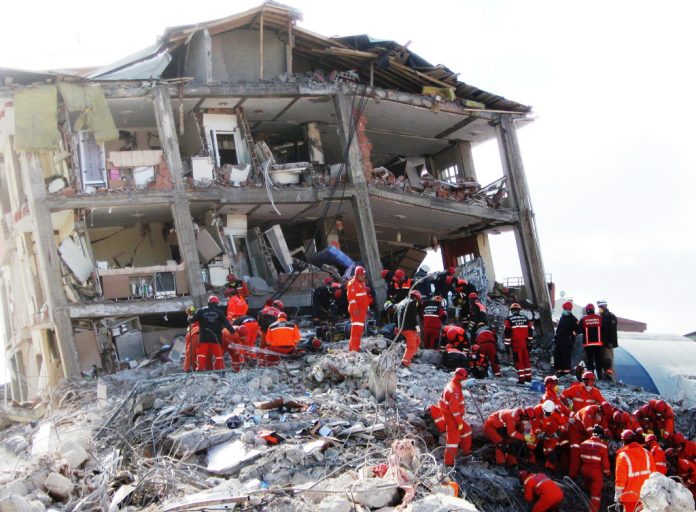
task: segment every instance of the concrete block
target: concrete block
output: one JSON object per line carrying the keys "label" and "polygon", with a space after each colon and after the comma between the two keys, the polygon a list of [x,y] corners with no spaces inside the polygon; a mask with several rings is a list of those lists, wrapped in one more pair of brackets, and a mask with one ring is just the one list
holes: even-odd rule
{"label": "concrete block", "polygon": [[175,453],[180,456],[201,451],[229,440],[236,435],[234,430],[227,429],[223,430],[219,429],[209,429],[199,428],[194,430],[178,431],[173,433],[168,436],[169,441],[173,442]]}
{"label": "concrete block", "polygon": [[57,473],[50,473],[44,484],[44,486],[50,494],[61,499],[65,499],[69,497],[72,492],[74,485],[71,480]]}
{"label": "concrete block", "polygon": [[40,512],[46,509],[40,502],[31,502],[22,496],[16,495],[9,495],[0,500],[0,512]]}
{"label": "concrete block", "polygon": [[330,496],[321,501],[317,509],[318,512],[351,512],[353,507],[351,502],[347,498],[340,496]]}
{"label": "concrete block", "polygon": [[78,442],[72,440],[64,443],[60,446],[59,450],[63,459],[67,461],[72,469],[76,469],[80,467],[89,459],[89,455],[87,452]]}
{"label": "concrete block", "polygon": [[24,481],[18,480],[13,481],[0,486],[0,498],[4,498],[11,495],[26,496],[30,492],[27,486]]}

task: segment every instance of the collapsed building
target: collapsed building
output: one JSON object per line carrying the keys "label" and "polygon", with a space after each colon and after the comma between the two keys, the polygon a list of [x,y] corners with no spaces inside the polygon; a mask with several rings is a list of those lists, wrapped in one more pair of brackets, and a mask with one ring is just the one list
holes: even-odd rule
{"label": "collapsed building", "polygon": [[[516,128],[531,120],[531,108],[461,82],[448,67],[431,64],[396,42],[366,36],[324,37],[297,26],[302,16],[291,8],[267,2],[256,9],[213,21],[168,29],[156,44],[107,67],[82,71],[40,72],[0,69],[0,202],[2,206],[0,246],[0,295],[12,398],[25,401],[55,386],[61,379],[97,369],[110,373],[158,350],[161,341],[184,331],[186,306],[203,304],[208,294],[224,284],[228,273],[249,277],[251,308],[259,307],[269,295],[282,292],[286,306],[307,306],[326,269],[307,263],[332,244],[366,267],[379,304],[386,294],[380,272],[384,266],[416,270],[427,247],[440,246],[446,267],[479,259],[491,286],[495,278],[488,232],[514,230],[523,274],[521,293],[539,310],[541,331],[552,331],[550,302]],[[472,146],[497,139],[503,175],[492,184],[478,184]]]}

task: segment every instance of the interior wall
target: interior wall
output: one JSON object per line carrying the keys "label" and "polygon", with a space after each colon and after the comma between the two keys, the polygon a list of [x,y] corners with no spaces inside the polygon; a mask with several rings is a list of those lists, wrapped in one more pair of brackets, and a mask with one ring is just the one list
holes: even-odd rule
{"label": "interior wall", "polygon": [[[135,226],[131,227],[121,227],[93,228],[88,230],[89,236],[92,243],[92,250],[96,261],[107,261],[112,268],[121,268],[129,263],[136,267],[141,267],[165,264],[167,260],[172,259],[169,247],[162,235],[163,223],[142,224],[142,230]],[[114,256],[119,262],[114,261]]]}
{"label": "interior wall", "polygon": [[[238,82],[242,81],[259,82],[260,58],[259,30],[243,30],[239,29],[211,37],[212,54],[211,58],[214,82]],[[286,71],[286,61],[285,44],[279,40],[276,33],[270,30],[264,30],[264,79],[273,79]]]}
{"label": "interior wall", "polygon": [[[131,150],[150,150],[150,134],[154,132],[156,135],[157,131],[156,126],[151,128],[133,129],[123,129],[135,135],[135,147]],[[109,152],[125,150],[123,149],[126,144],[126,140],[117,139],[104,142],[104,147],[107,159],[109,159]]]}
{"label": "interior wall", "polygon": [[447,168],[453,165],[458,165],[460,174],[461,174],[461,168],[458,150],[456,146],[452,146],[436,154],[432,155],[433,169],[429,169],[435,177],[439,171]]}
{"label": "interior wall", "polygon": [[212,77],[210,65],[211,53],[211,39],[207,29],[203,29],[194,33],[188,45],[188,51],[186,56],[185,69],[185,76],[189,76],[193,77],[195,83],[207,84]]}

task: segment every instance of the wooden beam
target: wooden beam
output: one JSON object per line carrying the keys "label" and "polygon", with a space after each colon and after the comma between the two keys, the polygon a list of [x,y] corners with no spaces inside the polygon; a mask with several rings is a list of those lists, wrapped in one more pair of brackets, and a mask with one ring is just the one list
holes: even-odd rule
{"label": "wooden beam", "polygon": [[259,51],[260,61],[260,68],[259,77],[262,81],[264,77],[264,15],[263,10],[260,15],[259,39],[260,47]]}
{"label": "wooden beam", "polygon": [[439,139],[443,139],[454,133],[459,130],[472,123],[477,119],[473,117],[469,117],[462,120],[456,123],[450,127],[435,135],[435,138]]}

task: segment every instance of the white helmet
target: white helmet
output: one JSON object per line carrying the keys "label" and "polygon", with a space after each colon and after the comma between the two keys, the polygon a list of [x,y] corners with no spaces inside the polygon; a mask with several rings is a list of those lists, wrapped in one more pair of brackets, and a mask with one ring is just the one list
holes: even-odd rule
{"label": "white helmet", "polygon": [[542,405],[542,409],[546,414],[550,414],[554,411],[556,407],[553,401],[551,400],[545,400]]}

